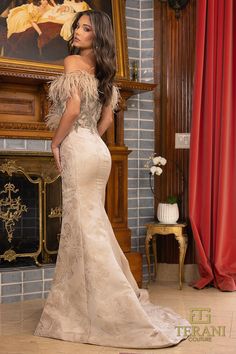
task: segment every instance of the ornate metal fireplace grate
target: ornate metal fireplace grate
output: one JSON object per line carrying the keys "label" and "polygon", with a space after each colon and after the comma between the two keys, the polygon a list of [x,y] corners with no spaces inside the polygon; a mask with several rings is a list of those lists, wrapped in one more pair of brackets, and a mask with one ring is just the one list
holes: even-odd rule
{"label": "ornate metal fireplace grate", "polygon": [[46,153],[43,157],[36,154],[24,156],[20,154],[13,156],[0,155],[0,267],[13,266],[29,265],[34,262],[38,265],[45,263],[51,263],[55,261],[60,237],[61,209],[61,184],[51,154]]}

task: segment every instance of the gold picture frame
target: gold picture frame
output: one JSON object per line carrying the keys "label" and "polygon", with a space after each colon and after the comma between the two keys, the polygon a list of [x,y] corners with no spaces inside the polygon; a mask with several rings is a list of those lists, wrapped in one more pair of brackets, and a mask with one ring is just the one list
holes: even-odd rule
{"label": "gold picture frame", "polygon": [[[44,138],[49,139],[53,135],[47,128],[43,119],[47,111],[47,91],[48,87],[47,83],[57,75],[63,72],[63,66],[57,64],[17,58],[12,58],[0,55],[0,136],[17,137],[32,137],[37,139]],[[115,39],[117,59],[117,69],[116,80],[129,80],[130,75],[129,70],[127,40],[125,14],[125,0],[110,0],[110,2]],[[101,0],[94,0],[94,3],[101,4]],[[0,44],[0,53],[2,48]]]}

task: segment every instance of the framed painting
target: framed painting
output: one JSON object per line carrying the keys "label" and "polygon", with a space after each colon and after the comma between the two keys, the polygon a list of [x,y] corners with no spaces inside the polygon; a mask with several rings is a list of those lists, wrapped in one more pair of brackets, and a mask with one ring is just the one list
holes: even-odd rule
{"label": "framed painting", "polygon": [[107,12],[112,20],[115,35],[117,66],[116,80],[129,79],[129,73],[125,17],[125,0],[36,0],[0,0],[0,137],[49,139],[53,136],[44,123],[44,118],[48,111],[48,102],[47,98],[48,88],[48,82],[63,71],[63,59],[68,55],[67,42],[70,36],[70,28],[76,13],[88,9],[97,9]]}
{"label": "framed painting", "polygon": [[0,75],[13,70],[16,77],[18,72],[20,77],[23,71],[26,78],[28,72],[31,78],[35,74],[45,75],[46,80],[49,75],[62,70],[63,59],[68,55],[67,47],[67,43],[71,33],[71,27],[74,17],[77,12],[89,9],[98,9],[104,11],[110,15],[113,23],[115,38],[117,57],[117,78],[129,79],[129,72],[127,48],[127,42],[125,18],[125,0],[89,0],[85,1],[79,0],[1,0],[0,5]]}

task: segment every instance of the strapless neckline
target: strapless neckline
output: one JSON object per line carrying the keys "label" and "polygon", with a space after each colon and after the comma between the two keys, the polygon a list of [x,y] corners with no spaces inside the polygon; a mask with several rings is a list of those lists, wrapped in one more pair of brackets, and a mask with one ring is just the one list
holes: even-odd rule
{"label": "strapless neckline", "polygon": [[82,73],[89,76],[93,78],[97,81],[98,80],[95,76],[95,75],[88,72],[88,71],[81,69],[76,70],[71,72],[61,74],[64,75],[71,75],[79,73]]}

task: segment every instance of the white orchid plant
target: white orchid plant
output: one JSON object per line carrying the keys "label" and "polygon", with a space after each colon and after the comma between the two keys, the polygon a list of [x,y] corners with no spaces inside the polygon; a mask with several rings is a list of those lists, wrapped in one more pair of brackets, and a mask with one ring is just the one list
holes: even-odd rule
{"label": "white orchid plant", "polygon": [[163,170],[161,166],[162,166],[166,165],[167,161],[164,157],[160,156],[156,156],[156,153],[153,153],[148,159],[145,164],[144,167],[144,168],[149,170],[149,180],[151,189],[154,195],[154,192],[151,181],[151,177],[155,175],[161,176],[160,175],[162,174]]}
{"label": "white orchid plant", "polygon": [[149,169],[149,174],[150,172],[153,176],[155,174],[159,176],[160,175],[162,174],[163,170],[160,166],[162,166],[166,165],[167,161],[164,157],[158,156],[156,156],[156,153],[153,153],[148,159],[144,166],[147,169]]}

